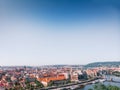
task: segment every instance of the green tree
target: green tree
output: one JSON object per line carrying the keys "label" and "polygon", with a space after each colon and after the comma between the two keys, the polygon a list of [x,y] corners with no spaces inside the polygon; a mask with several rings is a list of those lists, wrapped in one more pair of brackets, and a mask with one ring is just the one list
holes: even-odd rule
{"label": "green tree", "polygon": [[51,80],[48,84],[48,86],[53,86],[54,84],[53,80],[52,82]]}
{"label": "green tree", "polygon": [[94,85],[93,89],[89,88],[91,89],[87,89],[90,90],[120,90],[120,87],[109,85],[110,86],[105,86],[105,85],[100,83],[95,85]]}
{"label": "green tree", "polygon": [[37,80],[35,80],[36,88],[43,88],[44,86],[42,83]]}

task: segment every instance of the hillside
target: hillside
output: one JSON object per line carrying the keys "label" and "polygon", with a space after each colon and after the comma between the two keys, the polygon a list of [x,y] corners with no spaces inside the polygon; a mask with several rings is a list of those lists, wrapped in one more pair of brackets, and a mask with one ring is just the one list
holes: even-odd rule
{"label": "hillside", "polygon": [[117,67],[120,66],[120,61],[116,62],[98,62],[90,63],[84,66],[87,67],[95,67],[106,66],[110,67],[108,66],[113,66]]}

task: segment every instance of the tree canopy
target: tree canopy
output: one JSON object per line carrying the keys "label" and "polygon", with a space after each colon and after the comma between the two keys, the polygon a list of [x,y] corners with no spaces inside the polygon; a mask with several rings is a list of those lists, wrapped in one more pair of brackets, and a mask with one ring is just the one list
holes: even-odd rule
{"label": "tree canopy", "polygon": [[93,86],[93,88],[88,89],[90,90],[120,90],[120,87],[110,85],[106,86],[105,85],[100,83],[101,84],[97,84]]}

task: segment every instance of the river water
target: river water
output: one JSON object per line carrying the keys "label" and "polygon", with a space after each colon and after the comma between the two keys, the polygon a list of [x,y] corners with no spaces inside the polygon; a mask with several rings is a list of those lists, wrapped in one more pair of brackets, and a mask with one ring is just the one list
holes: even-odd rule
{"label": "river water", "polygon": [[[110,75],[107,75],[105,76],[107,80],[111,79],[111,78],[115,81],[119,81],[120,82],[120,77],[118,77]],[[111,85],[120,87],[120,83],[111,82],[106,82],[108,81],[102,83],[105,85]],[[89,88],[93,88],[94,84],[89,84],[91,85],[87,85],[82,89],[79,90],[88,90]]]}

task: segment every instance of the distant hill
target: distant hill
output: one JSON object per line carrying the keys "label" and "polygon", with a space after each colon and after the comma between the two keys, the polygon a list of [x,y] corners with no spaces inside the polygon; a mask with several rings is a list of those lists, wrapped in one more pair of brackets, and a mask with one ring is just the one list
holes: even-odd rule
{"label": "distant hill", "polygon": [[84,66],[87,67],[95,67],[106,66],[110,67],[108,66],[113,66],[117,67],[120,66],[120,61],[116,62],[98,62],[90,63]]}

